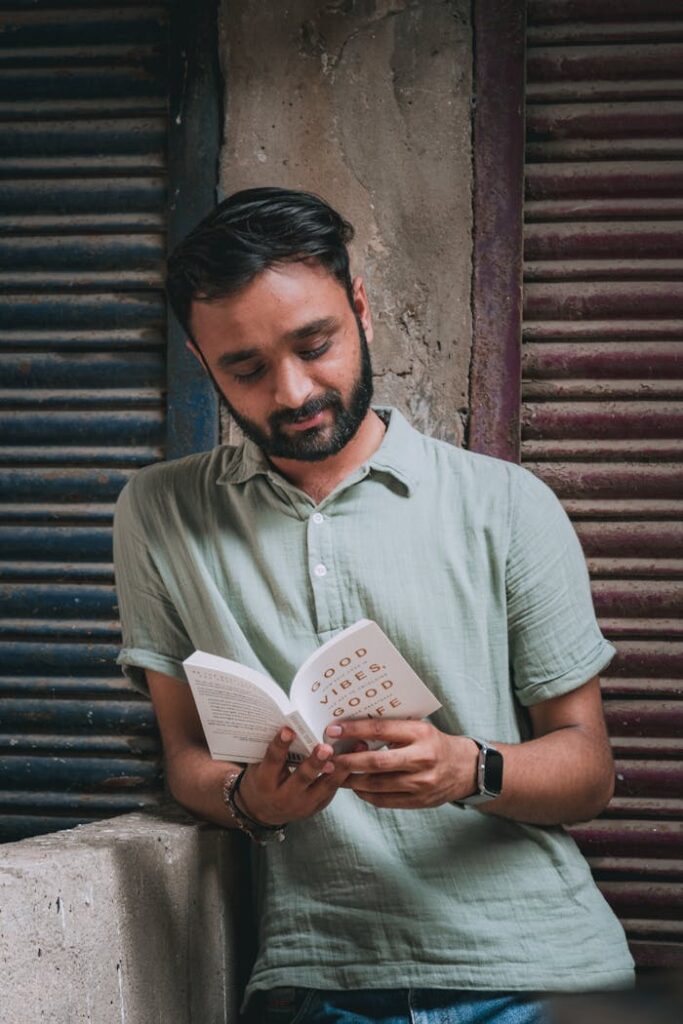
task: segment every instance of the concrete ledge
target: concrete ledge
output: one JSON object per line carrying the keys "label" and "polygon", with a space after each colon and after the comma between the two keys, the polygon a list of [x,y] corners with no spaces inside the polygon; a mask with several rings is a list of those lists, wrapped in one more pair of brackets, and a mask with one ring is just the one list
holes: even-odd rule
{"label": "concrete ledge", "polygon": [[247,851],[238,836],[170,811],[160,814],[135,813],[62,832],[9,844],[0,848],[0,995],[2,1024],[82,1024],[225,1024],[236,1021],[245,963],[251,952],[249,939],[237,935],[237,920],[248,920],[243,874]]}

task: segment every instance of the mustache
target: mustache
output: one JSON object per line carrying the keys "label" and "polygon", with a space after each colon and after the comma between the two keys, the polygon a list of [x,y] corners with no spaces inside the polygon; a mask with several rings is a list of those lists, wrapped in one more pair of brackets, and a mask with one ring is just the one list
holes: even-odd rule
{"label": "mustache", "polygon": [[329,408],[339,408],[341,397],[337,392],[326,392],[325,394],[309,401],[302,406],[295,410],[286,410],[272,414],[269,418],[269,424],[272,429],[282,425],[300,422],[308,419],[322,411]]}

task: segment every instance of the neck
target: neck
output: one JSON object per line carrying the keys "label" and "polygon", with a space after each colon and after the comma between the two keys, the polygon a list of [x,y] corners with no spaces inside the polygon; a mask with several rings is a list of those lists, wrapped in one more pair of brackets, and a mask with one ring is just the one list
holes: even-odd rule
{"label": "neck", "polygon": [[343,480],[371,456],[380,446],[386,429],[384,423],[373,410],[369,410],[355,435],[338,453],[320,461],[308,462],[300,460],[280,458],[270,458],[271,462],[278,471],[297,487],[309,495],[317,504],[325,497]]}

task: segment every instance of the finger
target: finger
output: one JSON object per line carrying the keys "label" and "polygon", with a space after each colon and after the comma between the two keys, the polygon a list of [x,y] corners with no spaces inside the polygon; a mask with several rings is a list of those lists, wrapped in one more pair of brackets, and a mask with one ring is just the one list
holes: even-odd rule
{"label": "finger", "polygon": [[322,743],[316,746],[313,751],[296,769],[290,776],[287,784],[289,789],[299,789],[306,788],[314,783],[320,775],[332,774],[335,770],[334,763],[330,760],[334,751],[330,745]]}
{"label": "finger", "polygon": [[397,748],[336,755],[335,764],[340,768],[351,773],[392,773],[402,771],[409,771],[413,764],[413,770],[423,765],[417,764],[410,753],[410,747],[395,747]]}
{"label": "finger", "polygon": [[420,803],[415,795],[410,795],[403,793],[357,793],[358,798],[378,808],[391,809],[416,809],[428,806],[430,805]]}
{"label": "finger", "polygon": [[345,785],[348,776],[347,772],[339,770],[335,767],[333,771],[321,773],[315,781],[308,788],[307,793],[312,795],[319,794],[320,800],[329,800],[335,791]]}
{"label": "finger", "polygon": [[292,743],[296,735],[289,727],[283,727],[278,731],[273,739],[268,745],[261,766],[261,775],[265,774],[267,778],[275,784],[280,778],[286,766],[287,757]]}
{"label": "finger", "polygon": [[350,775],[348,779],[348,787],[359,793],[365,792],[376,793],[393,793],[414,794],[420,787],[420,777],[414,774],[397,772],[393,773]]}
{"label": "finger", "polygon": [[388,743],[408,744],[425,735],[426,731],[432,728],[429,723],[420,720],[398,719],[385,719],[370,718],[366,719],[349,720],[342,723],[334,723],[327,727],[325,734],[327,739],[336,740],[340,738]]}

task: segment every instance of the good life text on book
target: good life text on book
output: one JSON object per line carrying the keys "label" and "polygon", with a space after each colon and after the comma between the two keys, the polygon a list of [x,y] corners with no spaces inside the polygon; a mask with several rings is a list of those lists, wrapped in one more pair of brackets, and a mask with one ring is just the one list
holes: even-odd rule
{"label": "good life text on book", "polygon": [[[253,764],[263,759],[267,746],[281,727],[289,725],[297,737],[290,748],[290,760],[301,761],[323,739],[325,728],[332,723],[354,718],[374,717],[420,719],[439,709],[441,704],[423,683],[375,622],[363,618],[321,646],[300,667],[292,683],[289,699],[277,683],[262,673],[228,659],[197,651],[183,662],[212,758]],[[344,748],[343,740],[333,744],[338,753]]]}

